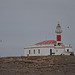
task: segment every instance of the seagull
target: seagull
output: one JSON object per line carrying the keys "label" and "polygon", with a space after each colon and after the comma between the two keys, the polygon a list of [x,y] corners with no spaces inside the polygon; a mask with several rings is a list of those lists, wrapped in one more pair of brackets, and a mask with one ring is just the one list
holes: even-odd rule
{"label": "seagull", "polygon": [[69,28],[69,26],[66,27]]}
{"label": "seagull", "polygon": [[1,40],[0,40],[1,43],[3,41]]}

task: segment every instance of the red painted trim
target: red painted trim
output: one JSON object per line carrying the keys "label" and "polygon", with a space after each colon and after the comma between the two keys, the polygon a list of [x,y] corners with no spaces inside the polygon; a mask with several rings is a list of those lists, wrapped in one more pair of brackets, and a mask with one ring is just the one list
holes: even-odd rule
{"label": "red painted trim", "polygon": [[57,35],[57,41],[61,41],[61,35]]}

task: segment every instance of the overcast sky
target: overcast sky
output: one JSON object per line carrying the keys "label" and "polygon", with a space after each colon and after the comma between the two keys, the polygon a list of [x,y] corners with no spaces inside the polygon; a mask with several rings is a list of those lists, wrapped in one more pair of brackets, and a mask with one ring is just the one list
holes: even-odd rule
{"label": "overcast sky", "polygon": [[[59,21],[63,31],[62,36],[62,42],[65,44],[71,44],[73,46],[73,50],[75,53],[75,0],[0,0],[0,39],[1,41],[2,39],[2,43],[0,40],[0,52],[0,56],[23,56],[24,54],[24,47],[26,46],[33,45],[41,41],[50,40],[56,40],[56,35],[55,30],[58,23],[58,21]],[[69,28],[66,27],[69,26]]]}

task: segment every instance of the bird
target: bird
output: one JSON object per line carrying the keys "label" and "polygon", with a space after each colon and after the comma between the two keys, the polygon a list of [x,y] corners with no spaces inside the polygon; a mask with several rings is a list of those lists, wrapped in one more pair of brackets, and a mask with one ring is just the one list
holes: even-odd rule
{"label": "bird", "polygon": [[3,41],[1,40],[0,40],[1,43]]}
{"label": "bird", "polygon": [[66,27],[69,28],[69,26]]}

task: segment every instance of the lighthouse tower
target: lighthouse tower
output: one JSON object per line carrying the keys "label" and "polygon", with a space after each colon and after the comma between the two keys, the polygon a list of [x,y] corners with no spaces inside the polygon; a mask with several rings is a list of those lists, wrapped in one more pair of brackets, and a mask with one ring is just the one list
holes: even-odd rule
{"label": "lighthouse tower", "polygon": [[57,41],[57,45],[59,45],[60,47],[61,43],[61,34],[62,32],[60,24],[58,24],[56,28],[56,30],[57,36],[56,34]]}

